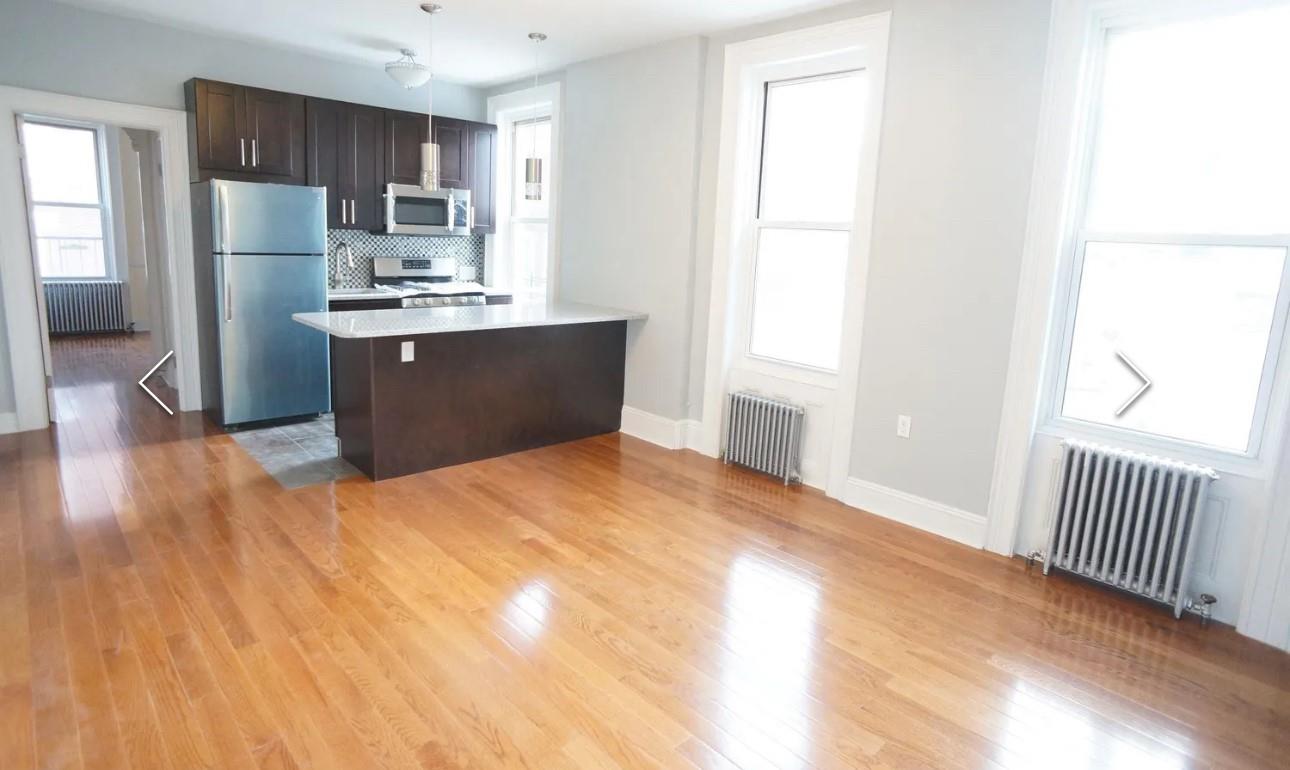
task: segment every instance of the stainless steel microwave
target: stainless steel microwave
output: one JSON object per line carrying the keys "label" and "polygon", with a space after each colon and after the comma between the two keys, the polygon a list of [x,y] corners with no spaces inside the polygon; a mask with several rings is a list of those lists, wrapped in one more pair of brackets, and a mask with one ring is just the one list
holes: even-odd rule
{"label": "stainless steel microwave", "polygon": [[416,185],[387,184],[385,196],[385,232],[390,234],[430,236],[458,236],[469,235],[474,223],[471,191],[462,189],[445,189],[427,191]]}

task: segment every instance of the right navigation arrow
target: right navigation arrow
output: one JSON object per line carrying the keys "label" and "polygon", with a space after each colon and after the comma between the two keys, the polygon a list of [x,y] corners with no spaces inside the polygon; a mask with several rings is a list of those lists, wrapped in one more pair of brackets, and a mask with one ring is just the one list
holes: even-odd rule
{"label": "right navigation arrow", "polygon": [[1141,381],[1141,385],[1114,413],[1116,417],[1120,416],[1127,410],[1152,386],[1152,382],[1139,367],[1120,351],[1115,352],[1116,357],[1130,369]]}

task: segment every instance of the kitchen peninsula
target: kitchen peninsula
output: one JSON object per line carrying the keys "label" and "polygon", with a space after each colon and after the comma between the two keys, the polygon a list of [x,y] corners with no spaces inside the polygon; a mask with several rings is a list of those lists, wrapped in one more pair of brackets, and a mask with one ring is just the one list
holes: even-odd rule
{"label": "kitchen peninsula", "polygon": [[622,411],[627,324],[646,320],[645,314],[574,303],[550,303],[298,313],[292,319],[333,336],[333,408],[342,457],[375,481],[619,430]]}

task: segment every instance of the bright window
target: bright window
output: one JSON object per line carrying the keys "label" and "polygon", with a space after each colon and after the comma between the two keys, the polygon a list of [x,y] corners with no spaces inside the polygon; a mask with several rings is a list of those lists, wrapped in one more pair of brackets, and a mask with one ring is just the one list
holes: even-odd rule
{"label": "bright window", "polygon": [[43,278],[104,278],[109,276],[109,248],[106,244],[106,209],[104,204],[103,177],[99,161],[99,133],[93,128],[24,121],[22,127],[33,229],[35,234],[40,271]]}
{"label": "bright window", "polygon": [[[511,219],[508,243],[512,268],[512,288],[518,298],[540,301],[545,299],[547,291],[547,278],[551,173],[551,118],[547,116],[513,123],[511,151]],[[535,200],[526,197],[526,160],[534,157],[541,159],[543,183],[541,187],[541,197]]]}
{"label": "bright window", "polygon": [[[1090,170],[1083,215],[1075,242],[1073,291],[1064,341],[1064,377],[1059,387],[1058,411],[1063,418],[1245,454],[1256,453],[1288,299],[1283,286],[1290,234],[1290,101],[1279,96],[1290,91],[1290,7],[1107,33],[1101,87],[1093,123]],[[1128,401],[1142,384],[1134,366],[1152,383],[1135,401]]]}
{"label": "bright window", "polygon": [[760,197],[754,235],[755,259],[748,351],[750,355],[828,371],[838,369],[850,238],[856,200],[857,172],[863,135],[866,80],[863,70],[816,77],[767,83],[761,160]]}

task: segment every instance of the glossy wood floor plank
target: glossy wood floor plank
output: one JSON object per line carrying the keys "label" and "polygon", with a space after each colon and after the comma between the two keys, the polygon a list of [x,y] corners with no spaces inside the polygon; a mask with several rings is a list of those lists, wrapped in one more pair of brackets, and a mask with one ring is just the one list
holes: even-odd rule
{"label": "glossy wood floor plank", "polygon": [[961,547],[687,452],[668,452],[623,436],[607,436],[380,483],[356,479],[284,491],[238,445],[194,414],[166,417],[132,382],[149,365],[146,335],[55,341],[59,423],[49,431],[0,437],[0,763],[6,768],[639,768],[643,770],[796,770],[800,768],[1114,768],[1283,767],[1290,752],[1290,657],[1218,627],[1208,628],[1090,586],[1028,574],[1021,563]]}

